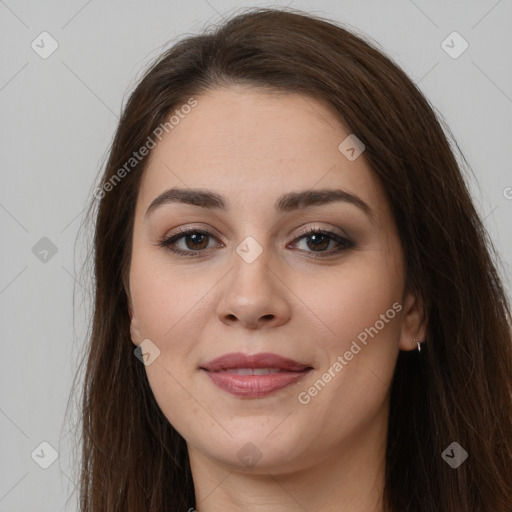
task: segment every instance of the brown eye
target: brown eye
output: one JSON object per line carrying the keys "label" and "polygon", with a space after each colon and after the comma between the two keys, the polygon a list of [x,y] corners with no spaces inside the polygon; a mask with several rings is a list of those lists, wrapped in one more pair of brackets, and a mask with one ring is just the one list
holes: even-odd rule
{"label": "brown eye", "polygon": [[[181,237],[185,239],[185,244],[188,249],[194,250],[198,250],[206,248],[208,239],[208,235],[201,233],[192,233]],[[187,243],[188,240],[191,243]],[[206,240],[206,245],[205,243]]]}
{"label": "brown eye", "polygon": [[[305,252],[310,253],[316,258],[333,255],[354,247],[355,244],[348,239],[332,231],[315,229],[310,228],[302,233],[300,237],[297,238],[290,244],[294,246],[302,239],[306,239],[306,249],[300,249]],[[175,254],[186,256],[199,256],[208,249],[208,242],[212,238],[218,241],[216,237],[209,232],[195,229],[179,231],[180,232],[160,241],[159,246],[163,247]],[[333,249],[327,250],[331,244],[335,245]],[[183,242],[180,247],[179,242]]]}
{"label": "brown eye", "polygon": [[[176,254],[190,256],[196,256],[207,248],[210,237],[216,238],[212,234],[205,231],[192,229],[190,230],[182,231],[174,235],[159,242],[159,246],[163,247]],[[182,241],[182,238],[184,243],[179,248],[177,243]]]}
{"label": "brown eye", "polygon": [[[295,239],[292,245],[296,245],[299,240],[306,239],[306,252],[319,253],[314,255],[314,257],[321,257],[333,255],[354,247],[356,245],[348,239],[334,232],[326,230],[312,229],[310,228],[301,234],[301,236]],[[334,249],[326,251],[332,242],[335,246]]]}

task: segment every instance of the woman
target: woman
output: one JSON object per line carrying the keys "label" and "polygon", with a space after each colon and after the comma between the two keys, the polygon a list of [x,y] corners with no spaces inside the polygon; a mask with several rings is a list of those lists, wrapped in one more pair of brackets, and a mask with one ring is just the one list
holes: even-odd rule
{"label": "woman", "polygon": [[92,208],[98,207],[94,242],[96,293],[84,388],[81,508],[83,512],[220,510],[415,511],[512,511],[512,349],[510,308],[494,262],[496,256],[438,120],[421,92],[390,59],[360,38],[332,22],[291,10],[257,9],[234,18],[210,33],[182,40],[158,59],[134,90],[124,110]]}

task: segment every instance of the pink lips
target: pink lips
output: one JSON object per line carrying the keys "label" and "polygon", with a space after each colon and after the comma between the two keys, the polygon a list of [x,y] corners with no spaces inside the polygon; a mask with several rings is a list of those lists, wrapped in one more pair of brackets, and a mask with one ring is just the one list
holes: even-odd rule
{"label": "pink lips", "polygon": [[[252,355],[240,353],[228,353],[201,366],[213,383],[220,388],[237,396],[249,398],[262,397],[287,386],[299,380],[310,371],[312,367],[291,359],[271,353],[263,353]],[[251,369],[270,369],[268,370],[253,370],[257,374],[252,374]]]}

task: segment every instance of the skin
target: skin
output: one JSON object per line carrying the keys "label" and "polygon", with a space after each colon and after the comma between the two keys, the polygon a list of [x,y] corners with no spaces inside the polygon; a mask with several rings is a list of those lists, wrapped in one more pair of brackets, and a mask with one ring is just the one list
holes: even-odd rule
{"label": "skin", "polygon": [[[406,291],[403,254],[395,223],[382,187],[362,155],[350,162],[337,148],[349,133],[333,110],[317,100],[297,94],[277,94],[240,86],[218,89],[197,97],[198,104],[153,149],[141,184],[136,206],[130,274],[130,308],[132,341],[136,345],[149,338],[161,353],[146,369],[151,388],[165,416],[187,442],[196,493],[196,509],[200,512],[233,510],[256,511],[383,511],[382,499],[390,384],[399,350],[416,350],[413,338],[424,339],[426,326],[421,299]],[[227,352],[273,352],[311,365],[314,369],[301,381],[262,398],[237,398],[214,385],[198,366]],[[343,202],[324,204],[282,214],[273,209],[278,197],[289,192],[337,187],[358,195],[374,212],[373,222],[358,206]],[[309,389],[365,329],[375,324],[396,302],[403,307],[306,405],[298,402],[298,394]],[[223,196],[231,208],[226,212],[179,203],[162,205],[145,218],[147,207],[159,194],[172,187],[209,189]],[[175,244],[184,251],[203,250],[198,257],[178,256],[157,242],[175,233],[178,226],[209,231],[213,236],[197,241],[184,236]],[[337,241],[325,242],[317,253],[310,237],[296,233],[303,227],[326,229],[349,237],[355,247],[335,254]],[[248,235],[254,238],[264,251],[250,264],[235,251]],[[249,442],[257,463],[249,468],[236,455]]]}

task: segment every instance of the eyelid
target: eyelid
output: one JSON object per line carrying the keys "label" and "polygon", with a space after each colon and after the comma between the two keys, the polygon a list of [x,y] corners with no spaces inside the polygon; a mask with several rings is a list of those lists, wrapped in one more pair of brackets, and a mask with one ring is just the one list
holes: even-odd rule
{"label": "eyelid", "polygon": [[[177,228],[171,234],[167,234],[162,238],[167,239],[173,237],[180,234],[187,234],[191,232],[199,232],[204,233],[210,235],[214,235],[218,240],[219,237],[217,233],[213,228],[209,227],[204,228],[199,226],[191,225],[186,225],[185,227],[181,226]],[[212,233],[213,230],[216,233]]]}
{"label": "eyelid", "polygon": [[[300,235],[308,234],[312,232],[318,232],[327,231],[349,240],[352,238],[344,231],[339,228],[330,226],[326,228],[319,225],[313,225],[309,224],[305,227],[301,228],[295,233],[293,242],[298,237],[302,236]],[[335,231],[339,229],[339,232]]]}
{"label": "eyelid", "polygon": [[[299,250],[299,252],[305,252],[310,258],[318,260],[336,256],[357,246],[347,234],[342,230],[343,234],[336,232],[334,228],[324,228],[312,225],[309,225],[300,229],[295,234],[294,238],[285,246],[287,247],[291,244],[295,245],[301,239],[313,234],[319,234],[327,237],[331,242],[335,242],[338,246],[327,251],[307,251]],[[178,240],[186,237],[191,234],[200,234],[213,238],[224,245],[218,236],[209,230],[189,225],[186,227],[177,228],[171,235],[166,235],[158,241],[157,245],[178,256],[191,257],[199,257],[210,254],[211,249],[189,250],[180,249],[174,246]]]}
{"label": "eyelid", "polygon": [[[352,238],[341,228],[330,226],[326,228],[319,225],[313,225],[309,224],[304,227],[299,228],[294,234],[293,242],[298,237],[302,235],[312,233],[310,232],[326,231],[333,232],[339,236],[350,240]],[[161,239],[166,240],[180,234],[187,234],[191,232],[199,232],[213,236],[220,240],[220,237],[216,231],[210,227],[204,228],[193,225],[188,225],[185,227],[179,227],[171,234],[167,234]],[[290,231],[287,236],[290,236],[294,231]],[[334,231],[338,228],[339,232]],[[210,230],[214,230],[213,234]]]}

